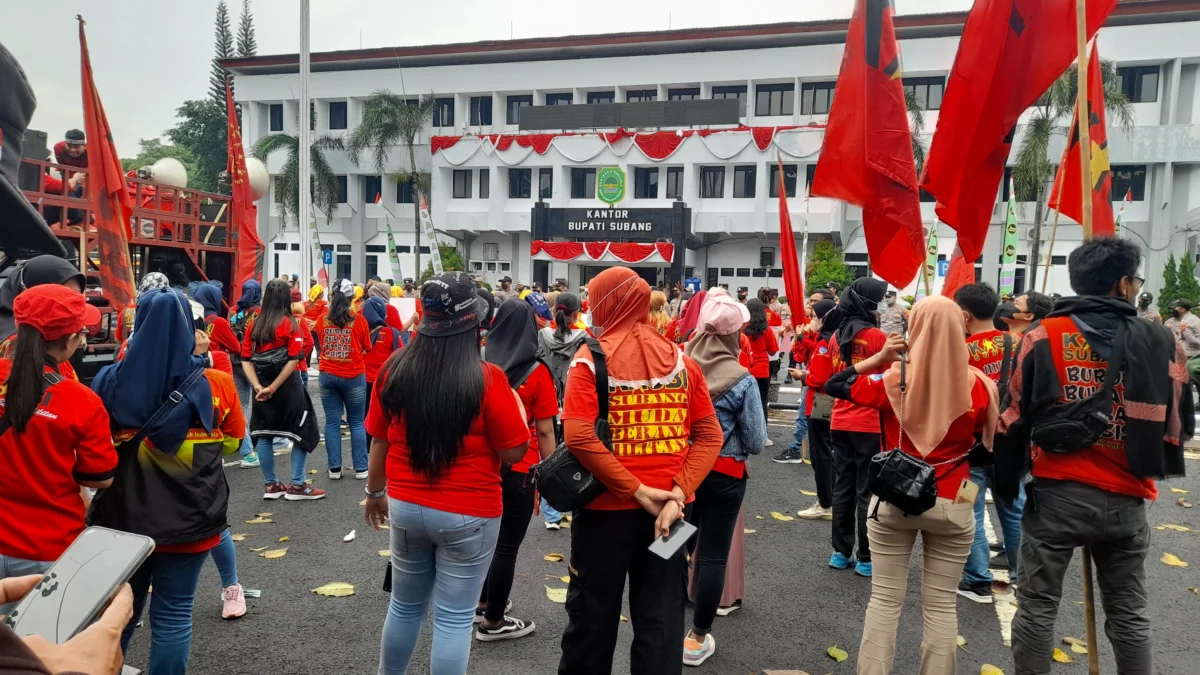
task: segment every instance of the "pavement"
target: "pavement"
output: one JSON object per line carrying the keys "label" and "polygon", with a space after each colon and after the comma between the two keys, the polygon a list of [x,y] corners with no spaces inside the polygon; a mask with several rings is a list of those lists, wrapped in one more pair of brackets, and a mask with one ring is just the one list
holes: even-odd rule
{"label": "pavement", "polygon": [[[362,520],[363,480],[328,480],[324,447],[310,455],[313,484],[329,491],[327,499],[313,502],[262,501],[260,470],[228,466],[226,473],[231,491],[229,518],[233,533],[250,535],[237,544],[240,579],[245,588],[261,590],[261,598],[248,600],[249,614],[233,622],[221,620],[220,584],[214,564],[206,564],[196,597],[190,672],[196,675],[364,674],[377,672],[380,635],[388,600],[381,587],[386,560],[378,554],[389,546],[388,533],[371,530]],[[815,483],[809,464],[777,465],[769,458],[789,443],[794,412],[772,411],[769,431],[775,445],[749,461],[750,485],[745,499],[746,527],[757,531],[746,536],[746,596],[743,609],[714,623],[717,652],[702,666],[685,672],[718,675],[804,672],[846,675],[853,673],[871,581],[826,566],[830,554],[828,521],[774,520],[772,512],[793,515],[814,502]],[[1173,524],[1190,530],[1154,530],[1147,566],[1155,643],[1155,672],[1160,675],[1196,674],[1194,628],[1200,600],[1200,509],[1183,509],[1176,499],[1200,500],[1199,457],[1188,460],[1189,477],[1160,484],[1160,500],[1149,509],[1151,525]],[[536,516],[521,549],[510,615],[536,622],[537,632],[520,640],[473,644],[469,672],[491,675],[538,675],[555,673],[566,619],[564,607],[548,599],[546,588],[565,589],[566,562],[545,562],[548,553],[570,554],[570,530],[547,531]],[[977,674],[983,664],[993,664],[1011,674],[1011,656],[1004,642],[1014,608],[1010,597],[988,606],[958,599],[958,632],[966,641],[958,654],[959,673]],[[919,564],[914,564],[899,631],[894,674],[916,673],[919,669],[921,629]],[[1081,567],[1077,562],[1067,578],[1055,637],[1085,637]],[[427,619],[408,673],[428,673],[431,628]],[[149,621],[136,632],[129,654],[130,666],[145,667],[149,640]],[[627,673],[632,626],[621,622],[613,673]],[[356,588],[350,597],[322,597],[312,590],[330,582],[348,582]],[[1099,613],[1101,672],[1116,672]],[[1052,666],[1055,673],[1087,673],[1086,655],[1072,663]],[[283,558],[264,559],[250,548],[288,548]],[[1186,568],[1169,566],[1159,561],[1168,552],[1192,564]],[[825,651],[835,645],[850,654],[844,662],[835,662]],[[272,524],[246,524],[259,513],[271,513]],[[349,465],[349,438],[343,438],[343,452]],[[342,540],[353,529],[355,541]]]}

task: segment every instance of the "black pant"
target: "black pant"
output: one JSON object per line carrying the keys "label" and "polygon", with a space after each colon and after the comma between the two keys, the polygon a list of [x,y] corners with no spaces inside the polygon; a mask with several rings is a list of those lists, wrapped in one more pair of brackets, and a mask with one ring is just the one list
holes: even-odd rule
{"label": "black pant", "polygon": [[694,502],[689,506],[688,521],[700,528],[698,534],[689,541],[689,550],[694,551],[696,539],[700,538],[697,552],[692,563],[698,567],[696,579],[694,609],[692,621],[693,631],[697,636],[710,633],[723,590],[728,558],[739,511],[745,495],[747,480],[744,476],[741,480],[712,470],[697,489]]}
{"label": "black pant", "polygon": [[830,422],[810,419],[808,423],[809,456],[815,476],[818,498],[818,502],[822,508],[830,508],[833,503],[833,455]]}
{"label": "black pant", "polygon": [[529,525],[534,510],[534,494],[533,483],[529,474],[508,470],[502,477],[503,511],[495,550],[487,578],[482,590],[481,602],[486,602],[485,619],[492,624],[503,620],[505,607],[508,601],[513,583],[518,552]]}
{"label": "black pant", "polygon": [[664,560],[647,549],[654,540],[654,516],[639,508],[615,511],[579,510],[572,521],[570,570],[571,576],[566,603],[568,622],[561,641],[562,654],[558,669],[559,675],[610,675],[612,668],[626,575],[629,579],[629,602],[634,635],[631,648],[630,675],[680,675],[682,671],[681,647],[684,636],[684,609],[686,578],[686,564],[683,546],[670,560]]}
{"label": "black pant", "polygon": [[761,400],[764,418],[769,419],[768,414],[768,400],[771,378],[756,378]]}
{"label": "black pant", "polygon": [[868,468],[872,457],[880,451],[880,435],[876,433],[851,432],[834,430],[831,434],[833,445],[833,505],[832,542],[834,550],[848,557],[853,557],[856,523],[857,527],[858,553],[857,559],[862,562],[870,562],[871,558],[866,525],[869,502],[871,495],[868,486]]}

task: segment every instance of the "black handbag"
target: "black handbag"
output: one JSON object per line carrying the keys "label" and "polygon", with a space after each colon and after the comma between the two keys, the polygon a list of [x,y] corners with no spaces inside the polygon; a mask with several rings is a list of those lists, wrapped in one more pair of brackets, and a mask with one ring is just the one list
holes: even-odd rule
{"label": "black handbag", "polygon": [[290,357],[287,345],[262,352],[257,352],[252,355],[251,361],[260,382],[265,386],[273,382],[283,370]]}
{"label": "black handbag", "polygon": [[[568,448],[565,443],[560,443],[552,455],[533,467],[533,478],[536,489],[552,508],[561,512],[571,512],[585,507],[607,489],[578,459]],[[595,338],[587,337],[585,341],[593,356],[597,394],[598,414],[595,424],[596,434],[608,449],[612,452],[611,433],[608,422],[609,403],[608,394],[608,376],[605,358],[602,348]]]}
{"label": "black handbag", "polygon": [[1125,324],[1121,321],[1118,325],[1112,351],[1106,368],[1102,386],[1084,399],[1067,403],[1056,403],[1034,418],[1029,439],[1041,449],[1048,452],[1066,454],[1093,446],[1110,428],[1112,421],[1113,393],[1124,359]]}

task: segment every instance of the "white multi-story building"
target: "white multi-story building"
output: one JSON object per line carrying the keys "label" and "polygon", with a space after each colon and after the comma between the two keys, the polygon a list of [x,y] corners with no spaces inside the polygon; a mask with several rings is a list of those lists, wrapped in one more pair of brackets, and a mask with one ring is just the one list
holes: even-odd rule
{"label": "white multi-story building", "polygon": [[[817,240],[830,239],[844,248],[848,262],[865,272],[868,265],[859,209],[824,198],[802,198],[818,158],[823,130],[842,56],[847,20],[827,21],[314,53],[311,79],[316,135],[349,135],[359,123],[365,98],[377,90],[438,99],[432,126],[418,137],[417,169],[432,172],[431,214],[442,244],[456,244],[471,270],[493,283],[505,276],[526,282],[566,279],[573,287],[616,259],[610,254],[584,264],[553,262],[533,241],[573,235],[562,227],[587,213],[562,210],[609,208],[596,197],[596,170],[619,166],[628,176],[625,196],[615,207],[668,224],[672,207],[687,210],[688,229],[672,236],[656,225],[645,237],[673,239],[673,259],[706,285],[783,287],[778,235],[777,161],[784,162],[790,212],[798,240],[806,226],[810,251]],[[1101,56],[1116,63],[1136,114],[1130,131],[1109,127],[1114,200],[1132,190],[1133,201],[1124,214],[1123,235],[1144,247],[1149,289],[1157,289],[1167,254],[1196,255],[1200,243],[1200,4],[1178,0],[1122,0],[1099,35]],[[333,275],[392,277],[386,251],[386,221],[396,230],[403,276],[415,278],[413,192],[391,174],[409,171],[407,148],[395,147],[381,177],[369,156],[353,166],[343,152],[327,152],[328,162],[344,184],[344,199],[333,214],[317,214],[320,241],[333,252]],[[653,157],[632,140],[602,136],[616,127],[518,131],[523,107],[739,98],[738,118],[722,125],[641,127],[630,131],[693,131],[665,158]],[[896,17],[906,87],[913,88],[926,108],[926,135],[931,137],[966,15],[962,12]],[[244,137],[251,142],[272,132],[296,133],[298,60],[293,54],[227,61],[243,111]],[[274,202],[260,211],[260,231],[268,243],[267,273],[298,271],[299,237],[293,226],[282,227]],[[1065,258],[1081,239],[1081,227],[1063,218],[1050,256],[1050,290],[1069,294]],[[997,280],[1007,187],[998,191],[991,234],[979,267],[982,280]],[[1036,204],[1019,203],[1019,260],[1026,264]],[[653,279],[671,262],[661,253],[648,259],[642,273]],[[953,229],[939,227],[941,256],[948,257],[955,245]],[[553,225],[535,232],[535,211],[548,207]],[[1042,237],[1043,263],[1047,258],[1052,213],[1048,211]],[[283,153],[265,159],[272,175],[282,170]],[[921,204],[926,226],[936,224],[932,203]],[[543,134],[537,142],[493,136]],[[739,126],[797,128],[768,131],[735,130]],[[1052,162],[1062,153],[1063,138],[1050,147]],[[623,241],[618,233],[578,238]],[[1017,284],[1027,285],[1023,264]]]}

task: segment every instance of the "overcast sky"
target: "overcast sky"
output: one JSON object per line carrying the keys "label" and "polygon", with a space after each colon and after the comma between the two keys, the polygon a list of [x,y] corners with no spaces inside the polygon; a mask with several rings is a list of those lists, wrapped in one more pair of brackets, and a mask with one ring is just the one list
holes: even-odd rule
{"label": "overcast sky", "polygon": [[[24,67],[39,101],[31,128],[45,130],[53,143],[69,128],[82,128],[76,13],[83,13],[98,88],[121,156],[137,155],[139,139],[157,137],[174,123],[174,111],[183,101],[207,96],[217,0],[5,0],[6,6],[0,39]],[[446,0],[403,2],[394,0],[311,0],[311,50],[316,51],[567,35],[823,19],[849,16],[853,0],[658,0]],[[299,0],[252,0],[259,55],[298,52]],[[967,10],[971,0],[895,0],[899,14]],[[230,0],[232,27],[236,35],[242,0]]]}

